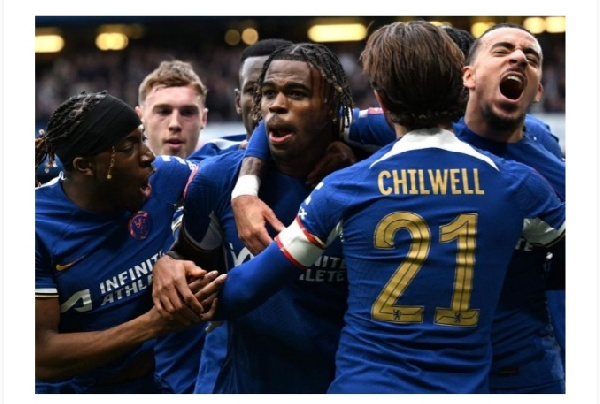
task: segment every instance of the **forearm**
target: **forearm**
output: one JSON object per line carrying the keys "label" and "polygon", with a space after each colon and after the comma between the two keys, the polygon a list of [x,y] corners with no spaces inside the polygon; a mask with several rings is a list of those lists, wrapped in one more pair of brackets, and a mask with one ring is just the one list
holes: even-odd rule
{"label": "forearm", "polygon": [[279,249],[276,243],[271,243],[267,248],[257,256],[241,265],[230,270],[220,295],[215,319],[222,319],[233,318],[249,312],[264,302],[282,287],[299,277],[303,269],[293,264]]}
{"label": "forearm", "polygon": [[71,333],[63,333],[49,332],[36,334],[36,378],[47,381],[68,379],[84,372],[93,370],[114,360],[127,353],[142,343],[165,332],[165,328],[160,326],[163,322],[153,320],[153,316],[158,316],[158,314],[150,312],[122,324],[102,331],[98,331]]}

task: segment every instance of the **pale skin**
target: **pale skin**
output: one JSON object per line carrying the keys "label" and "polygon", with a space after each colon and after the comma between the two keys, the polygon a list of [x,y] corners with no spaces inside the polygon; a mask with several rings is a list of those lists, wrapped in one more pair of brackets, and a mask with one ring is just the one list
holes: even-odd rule
{"label": "pale skin", "polygon": [[148,92],[144,103],[135,109],[144,126],[150,147],[157,155],[171,155],[186,158],[198,148],[201,130],[206,126],[208,111],[201,97],[192,85],[169,87],[162,84],[155,86]]}
{"label": "pale skin", "polygon": [[[542,69],[542,51],[537,39],[522,29],[504,27],[489,32],[481,39],[481,43],[473,62],[463,68],[463,83],[469,92],[469,99],[464,118],[469,128],[479,135],[498,141],[511,143],[520,141],[523,137],[523,122],[528,108],[541,99],[543,88],[541,83]],[[503,93],[501,84],[505,86],[508,81],[520,90],[509,97]],[[499,120],[514,123],[505,127],[490,124],[489,116],[495,116]]]}

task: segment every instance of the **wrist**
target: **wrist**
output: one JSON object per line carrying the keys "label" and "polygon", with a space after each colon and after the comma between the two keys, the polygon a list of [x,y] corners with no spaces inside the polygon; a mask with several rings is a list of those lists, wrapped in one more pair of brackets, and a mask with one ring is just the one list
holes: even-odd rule
{"label": "wrist", "polygon": [[255,175],[241,175],[238,179],[236,184],[231,194],[231,200],[243,195],[248,195],[257,197],[260,186],[261,181],[259,177]]}

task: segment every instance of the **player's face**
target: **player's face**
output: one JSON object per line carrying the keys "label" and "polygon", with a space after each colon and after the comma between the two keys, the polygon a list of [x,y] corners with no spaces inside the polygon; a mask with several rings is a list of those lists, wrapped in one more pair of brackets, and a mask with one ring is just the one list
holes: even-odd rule
{"label": "player's face", "polygon": [[514,28],[501,28],[489,32],[483,38],[473,64],[463,69],[463,80],[469,91],[470,102],[475,102],[478,110],[483,112],[483,118],[490,123],[494,122],[499,125],[522,125],[522,121],[530,105],[539,100],[543,91],[541,83],[542,52],[538,41],[526,31]]}
{"label": "player's face", "polygon": [[236,109],[238,113],[242,115],[242,120],[243,120],[247,135],[247,139],[249,139],[254,128],[252,116],[253,100],[254,86],[258,81],[262,67],[268,56],[257,56],[255,57],[250,57],[245,60],[239,71],[239,83],[240,87],[236,91]]}
{"label": "player's face", "polygon": [[97,167],[96,175],[104,190],[103,197],[110,201],[114,208],[124,208],[133,212],[138,211],[150,196],[152,191],[148,181],[154,170],[152,163],[156,157],[148,146],[140,130],[138,128],[115,146],[114,161],[110,170],[111,180],[106,179],[111,164],[112,150],[99,153],[95,157]]}
{"label": "player's face", "polygon": [[276,161],[298,161],[299,165],[307,161],[306,156],[320,156],[331,141],[332,121],[332,113],[331,108],[325,99],[325,81],[317,70],[305,61],[285,60],[276,60],[271,62],[261,88],[261,113],[267,127],[271,154]]}
{"label": "player's face", "polygon": [[163,85],[157,85],[147,95],[145,103],[140,109],[140,118],[144,124],[150,148],[158,155],[172,155],[185,158],[195,151],[198,144],[201,129],[205,127],[207,119],[207,111],[199,95],[191,85],[187,86],[167,87]]}

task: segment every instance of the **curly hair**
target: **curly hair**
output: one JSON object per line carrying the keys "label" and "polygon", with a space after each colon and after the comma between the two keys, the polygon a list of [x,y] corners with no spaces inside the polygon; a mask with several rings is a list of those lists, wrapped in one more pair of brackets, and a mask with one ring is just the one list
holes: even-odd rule
{"label": "curly hair", "polygon": [[254,92],[253,118],[256,124],[262,119],[261,110],[262,94],[260,90],[268,69],[273,60],[295,60],[306,61],[316,69],[327,84],[324,97],[332,102],[332,110],[339,112],[333,116],[333,121],[339,123],[332,128],[334,139],[338,138],[345,128],[349,126],[353,106],[353,102],[346,74],[338,58],[330,49],[323,45],[310,43],[300,43],[278,48],[268,57],[264,64]]}

